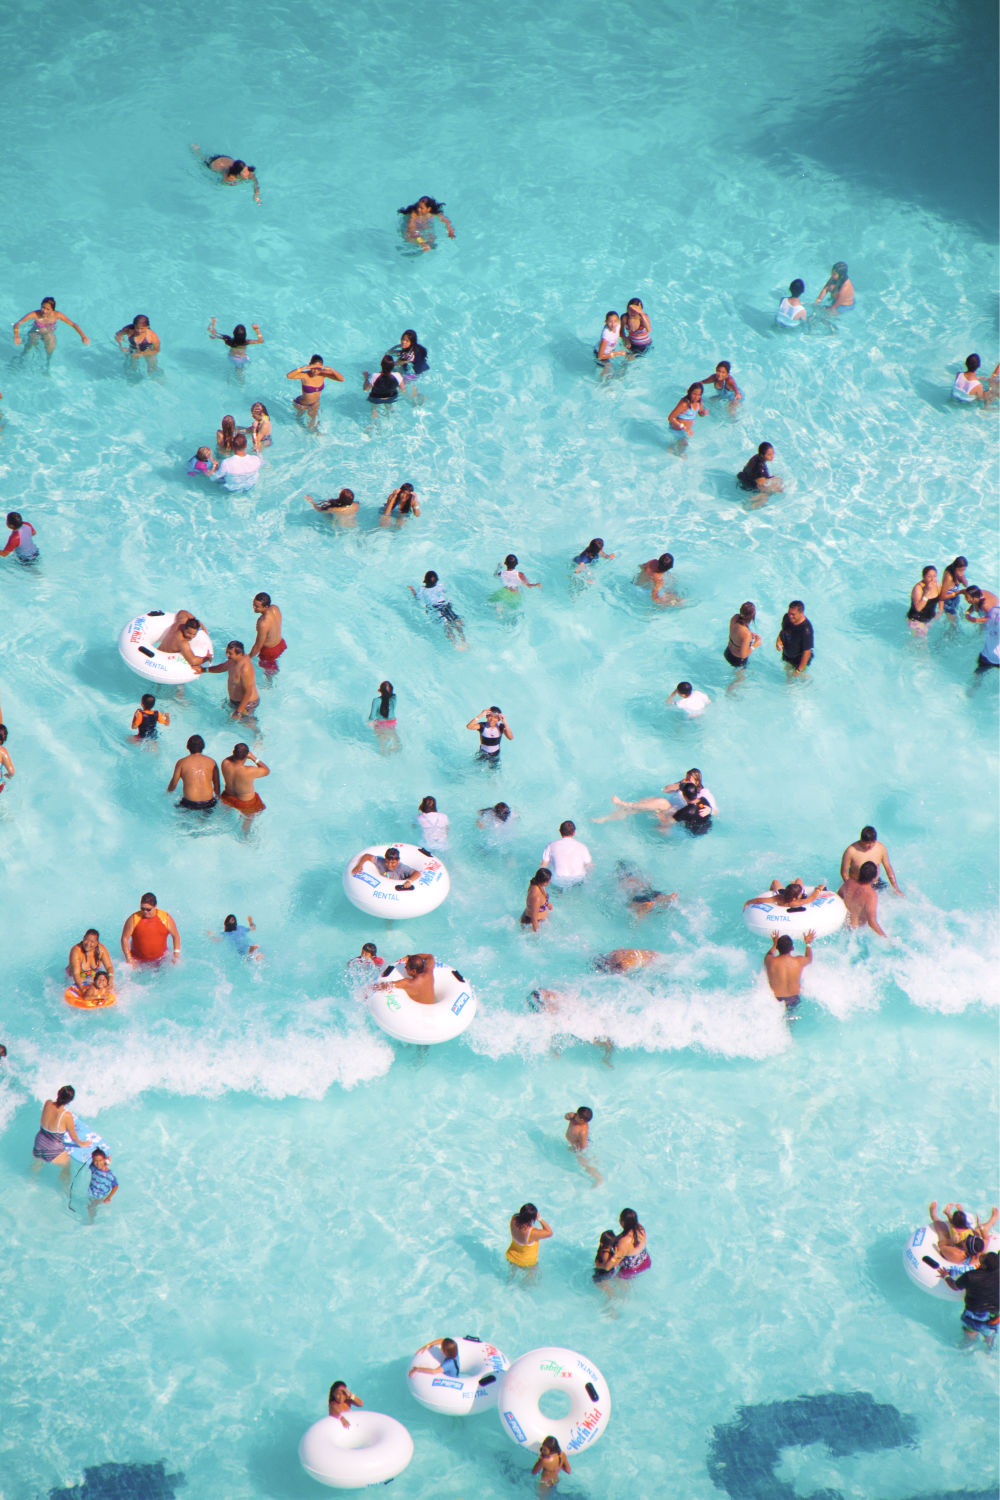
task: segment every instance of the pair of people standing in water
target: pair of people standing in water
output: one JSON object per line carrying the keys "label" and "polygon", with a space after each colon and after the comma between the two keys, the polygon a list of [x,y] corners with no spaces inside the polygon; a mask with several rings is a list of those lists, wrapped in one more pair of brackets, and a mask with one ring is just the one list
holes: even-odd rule
{"label": "pair of people standing in water", "polygon": [[614,311],[608,311],[594,355],[599,365],[608,373],[612,368],[610,362],[614,357],[635,358],[644,355],[652,349],[651,325],[640,298],[636,297],[629,300],[625,313],[620,315]]}

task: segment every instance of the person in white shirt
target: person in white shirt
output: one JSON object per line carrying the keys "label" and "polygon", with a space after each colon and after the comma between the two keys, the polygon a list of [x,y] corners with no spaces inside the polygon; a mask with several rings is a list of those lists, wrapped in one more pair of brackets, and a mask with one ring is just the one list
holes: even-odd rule
{"label": "person in white shirt", "polygon": [[429,794],[421,800],[417,817],[417,821],[421,829],[424,845],[431,850],[439,850],[448,848],[449,818],[438,810],[435,797]]}
{"label": "person in white shirt", "polygon": [[256,482],[262,461],[258,455],[247,453],[247,440],[244,432],[238,432],[234,438],[232,453],[222,461],[211,477],[214,482],[224,482],[227,489],[232,492],[245,492],[250,490]]}
{"label": "person in white shirt", "polygon": [[575,837],[576,827],[572,821],[566,820],[560,824],[560,838],[545,847],[541,861],[541,867],[551,869],[556,885],[562,887],[579,884],[593,868],[593,862],[588,848]]}
{"label": "person in white shirt", "polygon": [[796,278],[789,285],[789,295],[781,300],[776,317],[776,321],[779,325],[790,328],[801,328],[807,320],[807,310],[802,304],[800,299],[804,290],[804,283],[801,278]]}
{"label": "person in white shirt", "polygon": [[703,691],[693,689],[689,682],[683,681],[678,684],[666,701],[669,706],[673,706],[690,717],[700,715],[711,701]]}

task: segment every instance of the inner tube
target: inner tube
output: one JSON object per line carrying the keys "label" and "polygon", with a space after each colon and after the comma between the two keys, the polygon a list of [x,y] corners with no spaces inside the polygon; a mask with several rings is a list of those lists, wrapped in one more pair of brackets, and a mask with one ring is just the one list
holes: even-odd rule
{"label": "inner tube", "polygon": [[[576,1453],[595,1442],[603,1433],[611,1413],[610,1391],[599,1369],[583,1356],[565,1348],[545,1347],[528,1352],[514,1361],[503,1376],[498,1407],[501,1424],[509,1437],[518,1445],[535,1450],[547,1435],[554,1436],[566,1454]],[[548,1417],[539,1407],[540,1396],[554,1390],[564,1392],[570,1399],[570,1412],[563,1418]]]}
{"label": "inner tube", "polygon": [[[359,851],[348,861],[343,874],[343,888],[350,902],[366,914],[397,920],[423,915],[437,908],[446,898],[450,889],[450,879],[446,868],[432,852],[409,843],[390,840]],[[413,889],[399,891],[398,886],[407,882],[383,878],[369,861],[356,876],[351,872],[362,856],[384,856],[387,846],[399,849],[401,865],[417,871],[410,883]]]}
{"label": "inner tube", "polygon": [[[952,1274],[959,1274],[970,1266],[968,1262],[949,1264],[941,1258],[937,1249],[937,1241],[933,1228],[925,1223],[914,1230],[904,1246],[902,1257],[905,1271],[912,1282],[930,1295],[952,1302],[961,1300],[964,1294],[949,1280],[938,1275],[938,1269],[947,1267]],[[1000,1250],[1000,1235],[992,1234],[986,1237],[986,1250]]]}
{"label": "inner tube", "polygon": [[[764,903],[748,907],[743,912],[743,918],[750,931],[769,937],[774,932],[800,938],[808,931],[814,931],[817,938],[829,936],[839,930],[846,920],[847,910],[841,898],[828,890],[807,905],[802,906],[782,907],[769,899]],[[770,899],[774,894],[768,890],[761,894]],[[807,893],[812,887],[809,882],[805,882]]]}
{"label": "inner tube", "polygon": [[[176,612],[168,613],[158,610],[151,610],[136,617],[123,627],[118,638],[118,651],[124,662],[136,673],[147,680],[168,685],[178,685],[195,680],[198,675],[179,653],[163,653],[155,647],[176,619]],[[206,631],[202,628],[194,637],[190,645],[194,655],[211,657],[213,652],[212,643]]]}
{"label": "inner tube", "polygon": [[64,990],[64,1000],[73,1007],[82,1009],[103,1008],[115,1005],[117,998],[116,994],[112,991],[106,991],[102,998],[85,999],[74,983]]}
{"label": "inner tube", "polygon": [[[462,1417],[496,1406],[500,1390],[500,1378],[509,1366],[508,1358],[495,1345],[468,1336],[454,1340],[458,1346],[459,1376],[447,1376],[442,1373],[429,1374],[422,1372],[407,1375],[408,1392],[426,1409],[448,1415]],[[441,1363],[444,1357],[439,1342],[418,1351],[410,1362],[410,1366],[422,1359],[426,1364]]]}
{"label": "inner tube", "polygon": [[312,1478],[330,1487],[341,1489],[355,1489],[384,1484],[403,1472],[412,1459],[414,1448],[412,1437],[404,1425],[389,1415],[375,1411],[351,1410],[346,1428],[338,1417],[326,1416],[314,1423],[300,1439],[298,1454],[301,1465]]}
{"label": "inner tube", "polygon": [[[467,1028],[476,1014],[477,1000],[473,988],[458,971],[443,963],[436,962],[434,968],[434,1005],[415,1002],[403,990],[371,988],[365,997],[370,1014],[380,1028],[396,1040],[417,1044],[431,1044],[451,1040]],[[397,980],[405,977],[405,971],[398,965],[392,965],[383,970],[382,980]]]}

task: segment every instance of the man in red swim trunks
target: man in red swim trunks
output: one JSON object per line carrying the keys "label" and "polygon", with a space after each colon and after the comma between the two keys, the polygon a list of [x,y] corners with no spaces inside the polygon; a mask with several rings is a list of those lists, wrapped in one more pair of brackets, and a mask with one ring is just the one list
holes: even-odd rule
{"label": "man in red swim trunks", "polygon": [[255,639],[249,653],[250,658],[258,656],[261,667],[264,671],[273,672],[278,670],[278,658],[287,649],[282,634],[282,619],[280,609],[273,604],[269,594],[261,592],[254,597],[252,606],[257,618]]}
{"label": "man in red swim trunks", "polygon": [[221,799],[223,803],[236,809],[248,819],[266,808],[255,788],[255,779],[269,775],[269,766],[251,755],[247,744],[240,742],[235,745],[231,755],[222,761],[221,767],[225,788]]}
{"label": "man in red swim trunks", "polygon": [[170,914],[158,908],[156,896],[148,891],[140,898],[140,909],[129,916],[124,925],[121,936],[121,948],[126,961],[132,966],[160,961],[166,954],[169,940],[172,945],[174,963],[179,958],[181,949],[180,937],[174,920]]}

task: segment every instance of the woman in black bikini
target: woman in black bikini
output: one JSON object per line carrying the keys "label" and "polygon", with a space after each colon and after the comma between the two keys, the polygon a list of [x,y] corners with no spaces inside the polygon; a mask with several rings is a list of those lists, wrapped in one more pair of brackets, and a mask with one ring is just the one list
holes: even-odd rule
{"label": "woman in black bikini", "polygon": [[140,314],[134,316],[133,322],[116,331],[115,339],[120,349],[126,353],[123,339],[127,339],[128,347],[127,351],[131,357],[133,368],[137,368],[137,362],[141,359],[145,359],[148,371],[156,370],[156,357],[160,349],[160,341],[158,335],[151,329],[148,317]]}
{"label": "woman in black bikini", "polygon": [[909,622],[926,626],[936,615],[944,604],[936,567],[929,565],[923,568],[921,580],[911,589],[911,599],[906,618]]}

